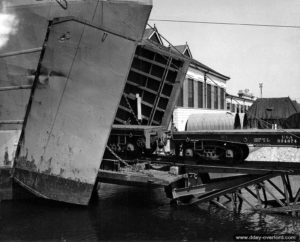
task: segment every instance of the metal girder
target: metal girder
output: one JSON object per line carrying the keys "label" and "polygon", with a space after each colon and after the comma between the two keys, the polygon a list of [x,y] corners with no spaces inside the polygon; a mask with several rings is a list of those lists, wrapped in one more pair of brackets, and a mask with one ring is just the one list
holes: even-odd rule
{"label": "metal girder", "polygon": [[[254,174],[265,174],[269,172],[289,173],[293,173],[293,171],[289,169],[284,169],[284,167],[281,167],[277,169],[273,167],[265,168],[257,168],[254,164],[250,167],[244,166],[244,164],[228,165],[221,165],[219,161],[217,165],[212,165],[212,162],[205,164],[205,162],[199,162],[191,160],[187,161],[184,161],[187,163],[182,163],[174,161],[174,162],[167,161],[163,161],[163,160],[160,161],[156,160],[158,161],[153,161],[154,163],[179,166],[180,167],[188,167],[197,169],[199,172],[220,173],[233,173]],[[196,162],[200,164],[195,164]]]}
{"label": "metal girder", "polygon": [[214,198],[221,196],[225,194],[230,193],[243,188],[257,183],[278,175],[279,173],[268,173],[270,174],[256,175],[247,175],[235,178],[228,179],[228,181],[224,181],[210,184],[211,183],[200,185],[201,186],[190,187],[179,189],[173,189],[173,195],[174,199],[178,198],[192,195],[193,197],[189,203],[190,204],[205,202],[212,200]]}

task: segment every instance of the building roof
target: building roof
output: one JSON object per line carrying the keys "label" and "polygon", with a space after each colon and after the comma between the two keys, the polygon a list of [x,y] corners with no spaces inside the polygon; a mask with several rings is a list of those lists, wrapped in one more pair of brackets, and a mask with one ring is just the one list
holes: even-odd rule
{"label": "building roof", "polygon": [[226,94],[226,98],[230,98],[235,100],[244,101],[253,102],[255,101],[255,97],[251,98],[252,97],[243,96],[243,97],[235,95],[234,95],[227,93]]}
{"label": "building roof", "polygon": [[162,39],[161,38],[155,26],[152,28],[146,28],[144,33],[143,38],[145,40],[151,40],[160,44],[163,45]]}
{"label": "building roof", "polygon": [[187,43],[184,45],[180,45],[176,46],[170,45],[168,47],[164,46],[163,42],[157,29],[155,25],[153,28],[149,28],[145,29],[143,40],[148,41],[155,42],[155,44],[157,44],[161,45],[161,48],[166,50],[167,49],[174,54],[178,54],[179,53],[190,60],[191,66],[207,74],[211,74],[220,78],[226,81],[230,79],[230,77],[224,75],[216,71],[209,67],[194,59],[193,60],[192,54],[189,47]]}
{"label": "building roof", "polygon": [[226,80],[227,81],[231,78],[227,76],[218,72],[211,68],[194,59],[191,59],[191,64],[195,66],[196,67],[200,68],[201,70],[207,74],[212,74],[221,78],[222,79]]}
{"label": "building roof", "polygon": [[189,47],[187,43],[184,45],[173,46],[173,48],[177,49],[179,52],[190,58],[194,58],[192,56],[192,54]]}
{"label": "building roof", "polygon": [[298,102],[294,100],[292,101],[297,108],[298,112],[300,112],[300,103],[298,103]]}
{"label": "building roof", "polygon": [[230,77],[224,75],[207,66],[196,60],[192,57],[192,54],[190,49],[187,43],[184,45],[171,46],[171,49],[173,49],[178,52],[190,58],[192,66],[193,66],[200,69],[207,74],[211,74],[219,77],[222,79],[226,80],[226,81],[230,79]]}
{"label": "building roof", "polygon": [[260,98],[255,101],[249,109],[248,111],[248,115],[249,119],[255,118],[262,119],[270,120],[270,119],[274,120],[285,119],[292,115],[292,114],[297,113],[297,108],[290,98],[288,97],[284,97],[282,98]]}

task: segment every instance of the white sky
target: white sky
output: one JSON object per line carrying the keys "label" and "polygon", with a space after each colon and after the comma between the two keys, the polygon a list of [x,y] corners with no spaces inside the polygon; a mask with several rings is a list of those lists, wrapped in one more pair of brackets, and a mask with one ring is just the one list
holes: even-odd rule
{"label": "white sky", "polygon": [[[260,95],[259,82],[263,82],[263,97],[281,97],[288,96],[300,102],[300,28],[279,28],[197,24],[185,23],[156,22],[150,21],[151,26],[155,23],[160,33],[176,46],[188,42],[194,58],[221,73],[231,78],[227,84],[227,91],[231,94],[237,94],[238,90],[248,88],[256,96]],[[300,0],[153,0],[153,8],[150,18],[155,19],[168,19],[200,21],[227,22],[260,24],[277,25],[293,25],[300,26]]]}

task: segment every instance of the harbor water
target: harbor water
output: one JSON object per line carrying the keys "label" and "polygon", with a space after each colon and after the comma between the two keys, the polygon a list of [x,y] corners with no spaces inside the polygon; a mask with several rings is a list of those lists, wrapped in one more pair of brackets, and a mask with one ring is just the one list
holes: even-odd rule
{"label": "harbor water", "polygon": [[24,201],[2,201],[0,207],[0,241],[234,241],[234,235],[241,234],[253,235],[272,234],[300,234],[300,219],[285,215],[258,213],[252,211],[245,205],[241,213],[227,211],[208,204],[181,207],[171,206],[162,189],[150,190],[131,187],[101,184],[99,199],[92,203],[90,207],[73,206],[57,203],[47,202],[42,200]]}

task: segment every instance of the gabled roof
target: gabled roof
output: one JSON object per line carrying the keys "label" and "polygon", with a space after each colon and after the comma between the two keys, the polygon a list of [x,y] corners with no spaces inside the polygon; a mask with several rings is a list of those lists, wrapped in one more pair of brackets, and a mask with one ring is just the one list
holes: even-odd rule
{"label": "gabled roof", "polygon": [[189,47],[187,43],[184,45],[180,45],[172,47],[176,49],[177,49],[177,50],[186,56],[190,58],[194,58],[192,56],[192,54]]}
{"label": "gabled roof", "polygon": [[292,114],[297,113],[297,108],[294,103],[293,103],[289,97],[284,97],[282,98],[260,98],[255,101],[252,105],[248,111],[248,115],[249,119],[256,119],[254,118],[263,119],[270,120],[270,119],[274,120],[285,119],[292,115]]}
{"label": "gabled roof", "polygon": [[143,39],[146,40],[150,40],[158,43],[162,45],[163,45],[162,39],[161,38],[155,26],[152,28],[146,28],[144,34]]}
{"label": "gabled roof", "polygon": [[204,72],[208,74],[211,74],[219,77],[222,79],[226,80],[226,81],[230,79],[230,77],[224,75],[216,71],[209,67],[194,59],[193,58],[189,47],[187,43],[184,45],[171,46],[169,47],[175,51],[179,52],[184,55],[191,59],[191,64],[195,65],[194,66],[194,67],[199,68]]}
{"label": "gabled roof", "polygon": [[164,46],[162,39],[155,25],[153,26],[155,27],[145,29],[143,40],[144,42],[146,41],[151,42],[161,49],[167,49],[171,52],[176,55],[179,53],[189,59],[192,66],[207,74],[211,74],[220,78],[227,81],[231,78],[220,73],[205,65],[194,59],[193,60],[192,54],[189,47],[187,43],[184,45],[180,45],[176,46],[170,45],[168,47]]}

